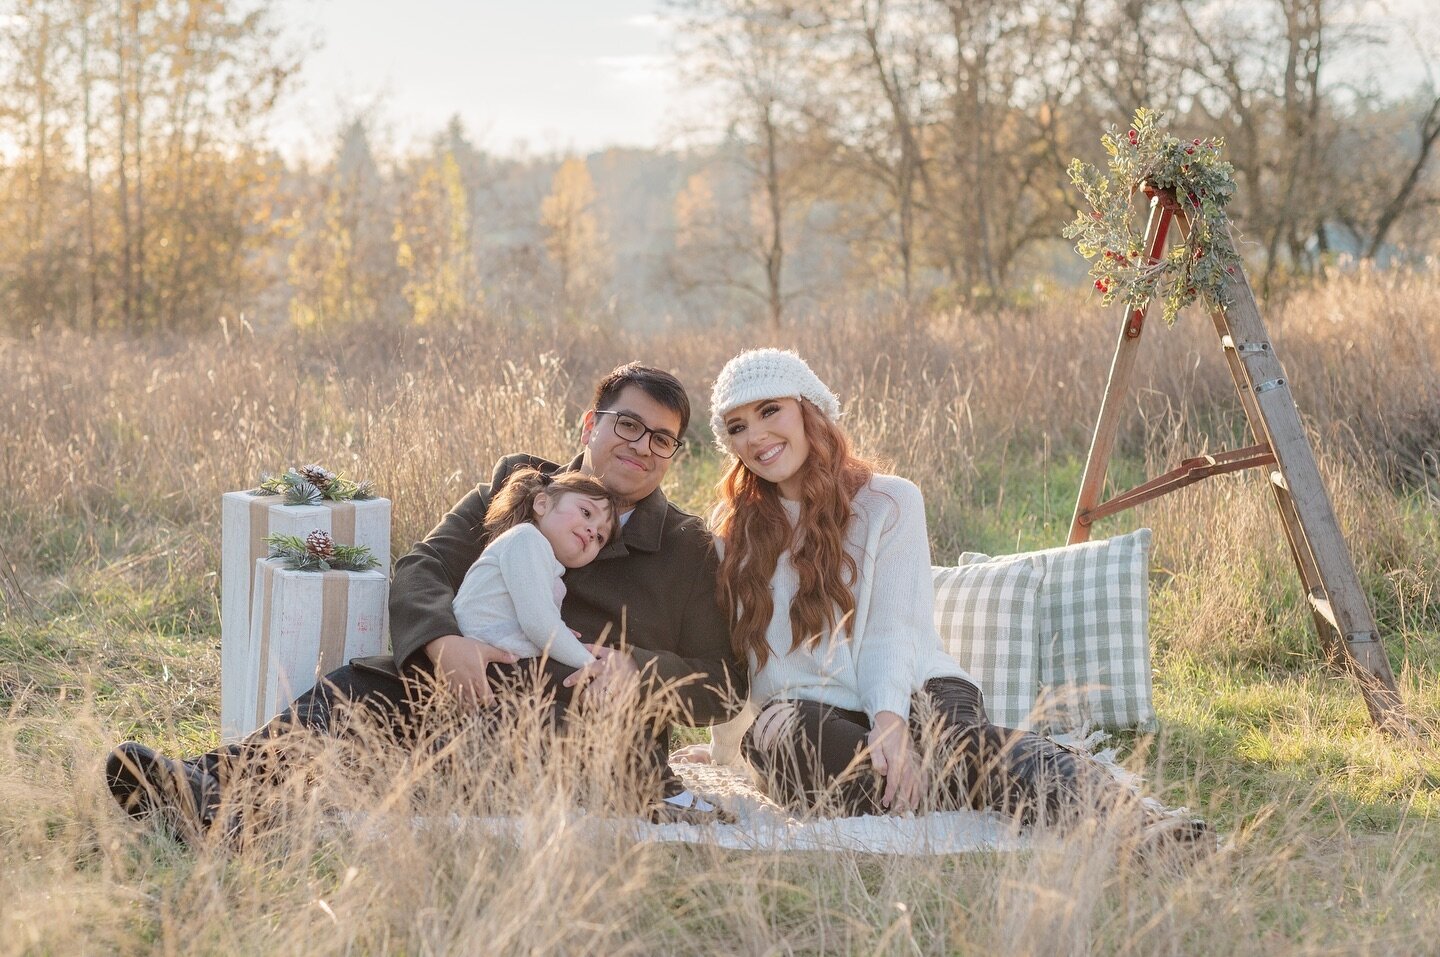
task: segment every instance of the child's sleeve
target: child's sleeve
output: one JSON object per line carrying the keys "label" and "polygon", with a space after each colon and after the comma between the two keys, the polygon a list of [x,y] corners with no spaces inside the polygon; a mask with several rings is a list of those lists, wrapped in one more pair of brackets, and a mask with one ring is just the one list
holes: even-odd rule
{"label": "child's sleeve", "polygon": [[554,660],[573,668],[581,668],[596,660],[563,621],[556,599],[557,563],[548,541],[536,529],[515,537],[514,547],[507,549],[499,564],[503,581],[515,607],[518,625],[535,646]]}

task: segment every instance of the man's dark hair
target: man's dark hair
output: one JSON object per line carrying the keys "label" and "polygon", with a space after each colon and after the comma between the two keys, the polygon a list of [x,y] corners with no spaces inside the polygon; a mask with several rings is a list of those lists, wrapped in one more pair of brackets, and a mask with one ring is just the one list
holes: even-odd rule
{"label": "man's dark hair", "polygon": [[665,371],[634,362],[616,368],[601,379],[596,388],[593,407],[596,411],[608,409],[618,398],[620,392],[628,386],[636,386],[657,403],[679,415],[680,421],[679,437],[683,437],[688,427],[691,412],[689,398],[682,384],[676,377]]}

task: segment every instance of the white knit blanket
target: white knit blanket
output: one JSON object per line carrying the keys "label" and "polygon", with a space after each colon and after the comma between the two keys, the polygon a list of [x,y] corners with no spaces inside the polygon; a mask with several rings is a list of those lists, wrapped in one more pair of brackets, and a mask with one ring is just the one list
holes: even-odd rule
{"label": "white knit blanket", "polygon": [[966,811],[945,812],[914,816],[866,816],[830,818],[795,818],[752,786],[741,771],[733,767],[683,764],[674,767],[690,790],[736,816],[735,824],[714,823],[704,825],[636,823],[636,834],[640,840],[702,844],[742,850],[816,851],[842,850],[895,855],[949,854],[980,851],[1010,851],[1026,846],[1028,838],[1016,832],[1010,818],[995,813]]}
{"label": "white knit blanket", "polygon": [[[754,787],[739,768],[694,764],[678,764],[673,767],[690,790],[735,816],[734,823],[685,824],[679,823],[654,824],[638,819],[615,819],[576,812],[565,825],[581,832],[615,833],[617,827],[639,842],[698,844],[737,850],[790,851],[842,851],[909,856],[1015,851],[1030,846],[1030,837],[1017,831],[1011,818],[996,813],[972,811],[941,812],[912,816],[866,816],[835,818],[803,818],[792,815]],[[442,826],[457,830],[477,828],[492,834],[508,836],[521,845],[538,836],[528,832],[539,823],[516,817],[465,817],[457,815],[439,822],[435,818],[411,820],[411,826],[421,830]],[[1138,778],[1116,763],[1113,750],[1092,751],[1105,735],[1099,734],[1057,737],[1064,744],[1091,752],[1091,758],[1110,772],[1124,787],[1138,788]],[[1175,817],[1188,816],[1187,808],[1167,808],[1151,798],[1144,799],[1148,806]],[[383,822],[358,814],[347,817],[353,827],[386,826]]]}

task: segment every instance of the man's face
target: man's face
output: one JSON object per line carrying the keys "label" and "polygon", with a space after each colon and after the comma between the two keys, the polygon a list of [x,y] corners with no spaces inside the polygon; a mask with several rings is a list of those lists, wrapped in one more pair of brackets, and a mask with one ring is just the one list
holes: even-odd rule
{"label": "man's face", "polygon": [[[615,433],[616,414],[599,415],[595,409],[585,414],[582,436],[583,450],[582,471],[601,481],[621,502],[622,508],[628,508],[654,491],[660,484],[672,460],[655,455],[650,446],[650,434],[645,434],[633,441],[626,441]],[[631,385],[623,388],[607,409],[598,411],[621,413],[651,429],[679,438],[680,414],[658,403],[637,386]]]}

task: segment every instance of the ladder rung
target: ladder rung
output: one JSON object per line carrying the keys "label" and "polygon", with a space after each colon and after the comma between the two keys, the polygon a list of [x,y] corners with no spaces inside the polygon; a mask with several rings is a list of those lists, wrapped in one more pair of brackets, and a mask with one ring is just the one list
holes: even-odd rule
{"label": "ladder rung", "polygon": [[1116,496],[1105,502],[1082,511],[1077,516],[1078,524],[1087,526],[1100,519],[1136,506],[1210,476],[1225,474],[1249,468],[1273,465],[1278,461],[1268,444],[1262,443],[1254,446],[1184,459],[1178,467]]}
{"label": "ladder rung", "polygon": [[1316,612],[1333,626],[1338,634],[1340,630],[1331,603],[1326,597],[1316,592],[1312,592],[1308,596],[1309,601]]}
{"label": "ladder rung", "polygon": [[1248,342],[1237,343],[1229,334],[1222,336],[1222,347],[1227,350],[1234,350],[1242,358],[1253,355],[1261,355],[1269,353],[1271,349],[1270,343],[1266,341]]}

